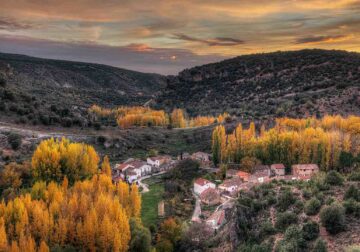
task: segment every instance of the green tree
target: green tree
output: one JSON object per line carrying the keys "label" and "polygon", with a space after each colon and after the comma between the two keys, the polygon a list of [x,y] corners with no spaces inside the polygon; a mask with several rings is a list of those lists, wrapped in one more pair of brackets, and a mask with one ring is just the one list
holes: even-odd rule
{"label": "green tree", "polygon": [[333,204],[329,206],[326,206],[321,210],[320,215],[321,222],[328,232],[332,234],[336,234],[344,230],[346,224],[345,221],[345,208],[340,205],[336,203]]}

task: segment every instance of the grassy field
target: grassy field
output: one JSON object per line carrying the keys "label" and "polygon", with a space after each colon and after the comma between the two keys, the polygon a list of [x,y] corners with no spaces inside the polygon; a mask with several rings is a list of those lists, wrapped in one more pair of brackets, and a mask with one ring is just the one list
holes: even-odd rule
{"label": "grassy field", "polygon": [[146,193],[142,194],[142,211],[141,215],[142,219],[144,225],[148,227],[153,224],[156,225],[158,218],[158,203],[162,200],[162,196],[164,192],[164,184],[160,181],[156,181],[156,182],[151,178],[147,180],[142,181],[145,183],[150,185],[149,186],[150,191]]}

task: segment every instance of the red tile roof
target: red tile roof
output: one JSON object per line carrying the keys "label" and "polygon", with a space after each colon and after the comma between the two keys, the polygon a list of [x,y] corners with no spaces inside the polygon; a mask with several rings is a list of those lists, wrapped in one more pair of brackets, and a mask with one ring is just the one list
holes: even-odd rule
{"label": "red tile roof", "polygon": [[209,183],[213,183],[207,180],[202,178],[199,178],[195,180],[195,183],[201,186],[203,186]]}
{"label": "red tile roof", "polygon": [[273,169],[285,169],[285,166],[282,164],[272,164],[271,167]]}
{"label": "red tile roof", "polygon": [[115,169],[122,171],[132,166],[130,165],[125,163],[123,164],[117,164],[115,167]]}

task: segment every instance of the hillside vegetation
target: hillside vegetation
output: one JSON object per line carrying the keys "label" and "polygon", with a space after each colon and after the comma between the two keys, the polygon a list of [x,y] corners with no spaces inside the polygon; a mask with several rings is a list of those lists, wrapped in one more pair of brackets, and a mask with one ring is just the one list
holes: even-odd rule
{"label": "hillside vegetation", "polygon": [[179,107],[186,109],[190,115],[199,114],[217,114],[225,111],[233,115],[248,119],[263,119],[282,116],[301,117],[312,115],[320,116],[333,113],[344,115],[360,113],[360,54],[341,51],[311,50],[303,50],[299,51],[266,53],[242,56],[216,63],[196,67],[182,71],[179,75],[169,79],[167,87],[162,94],[158,97],[156,106],[168,108]]}
{"label": "hillside vegetation", "polygon": [[103,65],[36,58],[20,55],[4,54],[0,53],[0,116],[6,120],[15,120],[22,123],[47,125],[54,124],[62,124],[66,126],[74,124],[83,125],[87,123],[86,111],[91,105],[96,104],[107,106],[142,104],[155,96],[165,85],[165,77],[155,74],[147,74]]}

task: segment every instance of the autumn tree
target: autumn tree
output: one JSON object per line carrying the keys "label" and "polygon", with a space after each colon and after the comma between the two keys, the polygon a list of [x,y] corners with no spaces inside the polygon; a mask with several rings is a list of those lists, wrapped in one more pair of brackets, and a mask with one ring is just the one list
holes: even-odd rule
{"label": "autumn tree", "polygon": [[34,153],[32,159],[32,169],[34,178],[38,180],[52,181],[50,180],[61,181],[66,175],[71,183],[77,180],[85,178],[97,173],[99,158],[95,150],[92,146],[82,143],[72,143],[68,140],[64,138],[60,140],[56,140],[52,139],[45,140],[40,143]]}
{"label": "autumn tree", "polygon": [[174,128],[185,128],[186,126],[186,121],[184,115],[184,113],[182,109],[174,109],[171,114],[171,123]]}
{"label": "autumn tree", "polygon": [[111,169],[108,156],[106,155],[103,160],[102,164],[101,165],[101,172],[106,175],[110,177],[111,177]]}

